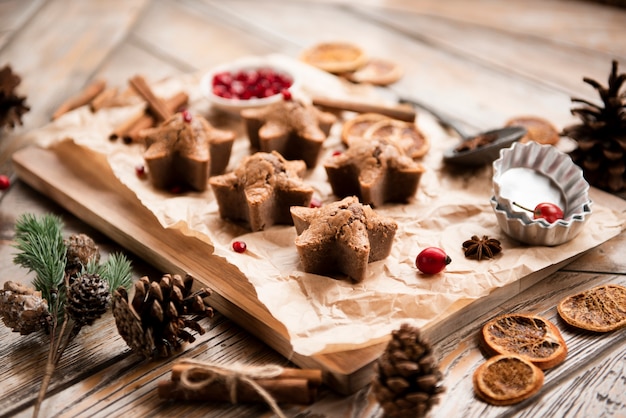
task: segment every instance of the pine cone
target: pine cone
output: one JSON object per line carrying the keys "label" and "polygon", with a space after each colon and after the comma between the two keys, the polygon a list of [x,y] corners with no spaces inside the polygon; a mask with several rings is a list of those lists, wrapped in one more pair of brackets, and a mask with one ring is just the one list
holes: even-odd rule
{"label": "pine cone", "polygon": [[21,97],[16,94],[15,90],[21,82],[21,78],[17,75],[13,73],[11,67],[7,65],[0,70],[0,128],[6,126],[13,128],[17,124],[22,125],[21,116],[31,109],[25,103],[25,97]]}
{"label": "pine cone", "polygon": [[97,246],[92,238],[85,234],[74,234],[64,240],[64,242],[67,248],[66,260],[66,273],[71,277],[73,277],[81,272],[83,266],[85,266],[92,260],[99,263],[100,257],[99,247]]}
{"label": "pine cone", "polygon": [[589,183],[597,187],[614,192],[622,191],[626,186],[626,91],[620,94],[620,90],[626,79],[626,73],[618,74],[618,62],[613,60],[611,73],[608,79],[608,88],[593,80],[586,77],[582,80],[595,88],[602,100],[602,104],[598,105],[582,99],[572,98],[572,102],[582,103],[582,107],[572,108],[571,113],[581,119],[583,123],[565,127],[562,134],[573,139],[578,143],[578,147],[570,154],[574,162],[582,168],[584,176]]}
{"label": "pine cone", "polygon": [[184,280],[178,275],[165,274],[158,281],[143,277],[135,284],[135,293],[130,305],[128,295],[124,289],[120,288],[115,291],[113,297],[113,311],[118,331],[132,350],[146,357],[168,357],[181,347],[183,342],[195,342],[194,336],[184,328],[188,328],[202,335],[205,331],[192,316],[198,317],[213,316],[213,309],[204,303],[204,298],[210,295],[208,289],[202,289],[192,293],[193,278],[187,274]]}
{"label": "pine cone", "polygon": [[66,312],[77,324],[84,325],[90,325],[107,311],[110,299],[109,287],[108,282],[97,274],[91,274],[87,273],[76,278],[70,285],[67,290]]}
{"label": "pine cone", "polygon": [[442,376],[439,370],[430,345],[420,334],[420,330],[404,323],[400,329],[392,332],[392,337],[384,352],[375,364],[376,375],[372,385],[373,392],[385,412],[386,416],[395,418],[404,417],[423,417],[439,400],[439,396],[445,390],[440,384]]}
{"label": "pine cone", "polygon": [[0,316],[7,327],[12,328],[14,332],[18,332],[23,335],[26,335],[41,330],[47,330],[51,319],[47,301],[41,297],[41,292],[12,281],[8,281],[4,283],[4,289],[0,291]]}

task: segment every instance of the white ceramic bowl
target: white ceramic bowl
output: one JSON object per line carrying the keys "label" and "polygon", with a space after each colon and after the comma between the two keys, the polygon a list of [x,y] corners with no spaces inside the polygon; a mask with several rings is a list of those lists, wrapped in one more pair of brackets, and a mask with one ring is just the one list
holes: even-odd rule
{"label": "white ceramic bowl", "polygon": [[581,169],[573,162],[569,156],[550,145],[542,145],[532,141],[528,143],[515,143],[509,148],[500,150],[500,158],[493,162],[493,189],[495,198],[500,206],[511,214],[517,214],[520,219],[527,223],[533,222],[533,214],[513,204],[513,202],[532,210],[538,203],[547,202],[558,205],[563,211],[565,222],[572,220],[575,216],[586,213],[585,206],[590,202],[588,194],[589,185],[584,178]]}
{"label": "white ceramic bowl", "polygon": [[519,241],[530,245],[543,246],[556,246],[567,242],[573,239],[582,231],[584,226],[591,214],[591,201],[584,205],[580,214],[574,215],[569,221],[561,220],[557,221],[551,224],[544,220],[537,220],[533,222],[527,222],[521,218],[519,213],[510,213],[498,202],[494,196],[490,201],[499,225],[503,232],[512,238]]}
{"label": "white ceramic bowl", "polygon": [[223,110],[235,113],[239,113],[243,109],[265,106],[283,100],[283,96],[281,92],[265,97],[253,97],[245,99],[225,98],[214,93],[213,86],[213,80],[217,74],[226,73],[236,74],[243,71],[255,71],[261,69],[268,68],[275,72],[291,79],[292,83],[289,87],[290,91],[294,90],[297,86],[298,81],[296,75],[292,72],[273,63],[261,57],[249,57],[214,67],[203,76],[200,83],[201,92],[211,103],[214,106]]}

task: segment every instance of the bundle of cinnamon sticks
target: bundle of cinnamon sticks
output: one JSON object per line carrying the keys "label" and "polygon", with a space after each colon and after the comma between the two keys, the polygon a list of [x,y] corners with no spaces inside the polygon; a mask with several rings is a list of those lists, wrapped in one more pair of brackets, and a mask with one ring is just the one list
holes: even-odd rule
{"label": "bundle of cinnamon sticks", "polygon": [[132,104],[131,96],[138,96],[145,101],[145,106],[139,111],[131,115],[111,132],[108,138],[112,140],[121,139],[126,143],[137,142],[141,140],[141,130],[153,127],[166,120],[181,108],[187,104],[189,98],[187,93],[181,91],[164,100],[154,94],[143,76],[137,75],[129,79],[130,90],[120,94],[117,88],[107,88],[104,80],[98,80],[90,84],[83,90],[60,105],[54,113],[51,119],[55,120],[66,113],[83,106],[89,105],[92,112],[109,107],[122,106]]}
{"label": "bundle of cinnamon sticks", "polygon": [[[214,371],[210,368],[206,368],[193,363],[180,362],[172,367],[171,380],[158,382],[158,393],[163,398],[190,401],[210,401],[239,402],[243,403],[252,402],[267,402],[257,387],[261,388],[277,403],[306,404],[312,404],[317,396],[317,391],[322,382],[322,374],[320,370],[308,369],[280,368],[278,373],[271,377],[255,377],[254,371],[246,379],[246,374],[227,371],[216,376]],[[249,379],[256,385],[248,384]]]}

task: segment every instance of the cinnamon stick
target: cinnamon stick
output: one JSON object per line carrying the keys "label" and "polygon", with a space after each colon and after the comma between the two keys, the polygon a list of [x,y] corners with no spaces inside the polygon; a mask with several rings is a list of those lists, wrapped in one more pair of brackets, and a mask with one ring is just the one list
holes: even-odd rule
{"label": "cinnamon stick", "polygon": [[[272,378],[277,380],[282,379],[304,379],[310,382],[311,385],[316,386],[320,386],[322,383],[322,374],[320,370],[314,369],[283,368],[280,374]],[[210,375],[202,370],[196,368],[192,365],[184,364],[175,364],[172,366],[171,377],[172,381],[179,381],[183,372],[193,370],[193,374],[189,377],[197,380],[206,378]]]}
{"label": "cinnamon stick", "polygon": [[[155,117],[148,113],[144,109],[132,115],[112,132],[109,137],[112,141],[121,137],[127,143],[139,141],[139,133],[141,130],[155,126],[157,122]],[[167,108],[172,114],[188,102],[188,95],[184,92],[178,92],[173,96],[165,100],[164,103]]]}
{"label": "cinnamon stick", "polygon": [[145,109],[141,109],[133,114],[123,122],[115,128],[113,132],[109,136],[109,140],[115,140],[119,138],[124,138],[134,127],[146,114]]}
{"label": "cinnamon stick", "polygon": [[90,103],[91,109],[94,113],[103,108],[108,107],[115,103],[118,91],[117,87],[112,87],[114,88],[105,89],[92,99]]}
{"label": "cinnamon stick", "polygon": [[[195,389],[186,388],[180,381],[159,381],[158,386],[159,397],[171,399],[190,401],[211,401],[228,402],[232,401],[230,389],[223,381],[217,381]],[[310,387],[307,380],[303,379],[259,379],[254,381],[266,391],[277,403],[310,404],[314,402],[317,396],[317,387]],[[238,382],[236,388],[236,401],[241,403],[266,402],[257,390],[245,382]]]}
{"label": "cinnamon stick", "polygon": [[[158,392],[161,397],[171,399],[193,401],[214,401],[233,402],[229,380],[217,379],[211,380],[212,373],[186,364],[175,364],[172,368],[171,381],[162,381],[158,383]],[[251,379],[270,395],[276,403],[310,404],[314,402],[317,396],[317,391],[322,382],[322,374],[320,370],[304,370],[292,368],[286,368],[278,375],[271,378]],[[262,402],[266,401],[259,392],[246,381],[237,381],[235,401],[244,403],[251,402]],[[184,372],[189,373],[188,377],[192,382],[207,381],[198,387],[188,387],[181,381],[181,377]]]}
{"label": "cinnamon stick", "polygon": [[165,105],[164,101],[156,96],[150,88],[145,80],[142,76],[138,75],[129,80],[130,85],[136,90],[138,94],[146,100],[148,108],[155,116],[158,122],[162,122],[168,119],[173,113]]}
{"label": "cinnamon stick", "polygon": [[[136,121],[135,125],[128,131],[122,137],[125,143],[138,142],[141,140],[141,131],[145,129],[153,127],[157,124],[157,120],[149,113],[145,113],[142,118]],[[173,114],[175,113],[188,102],[189,96],[184,92],[180,92],[165,100],[165,107]]]}
{"label": "cinnamon stick", "polygon": [[389,106],[371,103],[359,102],[351,100],[346,100],[323,97],[314,97],[312,101],[313,105],[322,107],[333,110],[340,110],[351,111],[359,113],[378,113],[399,120],[409,122],[414,122],[416,117],[416,113],[414,109],[408,106],[404,105]]}
{"label": "cinnamon stick", "polygon": [[105,89],[107,83],[103,80],[97,80],[86,87],[78,94],[68,99],[60,105],[52,115],[52,119],[55,120],[64,114],[79,107],[89,104],[93,99]]}

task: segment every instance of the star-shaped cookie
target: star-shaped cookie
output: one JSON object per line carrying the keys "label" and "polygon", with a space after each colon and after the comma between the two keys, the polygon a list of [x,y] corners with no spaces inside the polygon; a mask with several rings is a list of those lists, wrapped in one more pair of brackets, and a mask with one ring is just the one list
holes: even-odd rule
{"label": "star-shaped cookie", "polygon": [[259,231],[275,224],[293,224],[290,212],[291,206],[309,206],[314,190],[303,182],[302,177],[306,169],[305,163],[300,160],[288,161],[276,151],[269,153],[259,152],[244,158],[233,172],[218,176],[212,177],[209,181],[216,198],[219,207],[220,217],[228,219],[247,222],[252,231]]}
{"label": "star-shaped cookie", "polygon": [[332,126],[336,121],[336,117],[331,113],[321,111],[312,105],[303,103],[294,99],[287,99],[264,107],[245,109],[240,113],[245,122],[247,132],[252,148],[264,152],[277,151],[288,160],[303,160],[309,169],[316,165],[324,141],[327,137]]}
{"label": "star-shaped cookie", "polygon": [[353,142],[345,152],[333,155],[324,164],[325,169],[334,194],[340,197],[355,195],[359,197],[362,203],[378,207],[387,202],[405,202],[415,194],[422,174],[425,170],[423,166],[407,156],[396,142],[380,138]]}
{"label": "star-shaped cookie", "polygon": [[360,282],[365,278],[368,263],[384,259],[389,255],[398,224],[392,219],[380,216],[370,206],[361,204],[357,197],[351,196],[339,201],[317,208],[291,207],[291,213],[297,233],[295,243],[304,271],[317,274],[343,273],[355,281]]}
{"label": "star-shaped cookie", "polygon": [[223,173],[229,161],[233,143],[236,136],[234,132],[217,129],[200,115],[191,115],[187,110],[174,115],[158,127],[145,130],[143,134],[147,148],[143,155],[148,169],[148,173],[152,183],[156,188],[167,189],[174,187],[189,187],[198,191],[206,190],[208,176]]}

